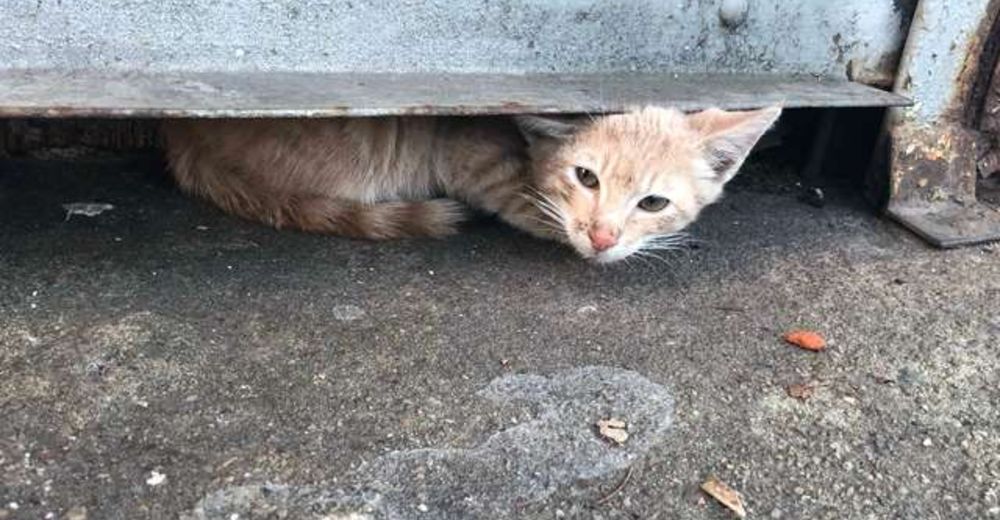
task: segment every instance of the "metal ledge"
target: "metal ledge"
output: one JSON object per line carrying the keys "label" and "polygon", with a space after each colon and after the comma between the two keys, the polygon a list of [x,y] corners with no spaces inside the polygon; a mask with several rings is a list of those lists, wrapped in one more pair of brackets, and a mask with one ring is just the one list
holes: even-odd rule
{"label": "metal ledge", "polygon": [[1000,240],[1000,210],[981,203],[961,204],[957,202],[943,201],[934,203],[891,204],[887,210],[889,216],[933,245],[940,248],[953,248]]}
{"label": "metal ledge", "polygon": [[630,73],[610,74],[474,74],[420,73],[394,74],[331,73],[327,74],[282,72],[241,73],[186,72],[166,73],[17,70],[0,71],[0,117],[205,118],[308,117],[405,115],[483,115],[487,114],[617,112],[634,105],[657,104],[691,111],[714,106],[726,109],[745,109],[777,104],[790,108],[813,107],[880,107],[909,105],[908,98],[844,80],[800,76],[748,75],[689,75]]}

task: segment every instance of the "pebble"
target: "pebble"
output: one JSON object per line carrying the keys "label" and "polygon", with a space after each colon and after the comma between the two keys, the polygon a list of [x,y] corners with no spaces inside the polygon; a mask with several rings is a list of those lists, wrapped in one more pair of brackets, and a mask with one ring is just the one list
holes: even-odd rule
{"label": "pebble", "polygon": [[929,437],[924,439],[922,444],[926,447],[930,447],[933,446],[933,441]]}
{"label": "pebble", "polygon": [[159,472],[155,470],[150,472],[150,475],[146,482],[149,486],[158,486],[166,481],[166,475]]}
{"label": "pebble", "polygon": [[417,508],[420,512],[425,513],[429,511],[429,509],[427,505],[422,503],[418,505]]}

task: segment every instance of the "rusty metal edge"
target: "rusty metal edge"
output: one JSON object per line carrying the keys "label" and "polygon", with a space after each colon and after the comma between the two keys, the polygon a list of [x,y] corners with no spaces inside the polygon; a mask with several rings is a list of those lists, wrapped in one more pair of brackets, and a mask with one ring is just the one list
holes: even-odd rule
{"label": "rusty metal edge", "polygon": [[[995,242],[1000,241],[1000,214],[992,218],[992,223],[986,222],[984,226],[985,230],[973,234],[949,233],[936,233],[926,222],[929,217],[938,216],[942,213],[941,206],[917,208],[903,204],[890,204],[886,209],[885,214],[890,218],[915,234],[932,246],[943,249],[951,249]],[[991,211],[978,203],[968,206],[962,206],[961,209],[970,214],[980,213],[973,218],[978,223],[983,224],[981,213]]]}

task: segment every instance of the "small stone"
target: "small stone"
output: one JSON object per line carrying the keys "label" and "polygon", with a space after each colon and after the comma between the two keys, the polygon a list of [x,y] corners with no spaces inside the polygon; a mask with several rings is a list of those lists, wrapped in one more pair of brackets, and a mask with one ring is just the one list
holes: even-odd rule
{"label": "small stone", "polygon": [[159,472],[155,470],[150,472],[150,477],[145,481],[150,486],[157,486],[163,484],[166,480],[166,475]]}
{"label": "small stone", "polygon": [[804,401],[809,399],[813,394],[815,390],[815,386],[807,383],[800,383],[798,384],[792,384],[786,387],[786,393],[791,397]]}
{"label": "small stone", "polygon": [[558,518],[564,518],[566,515],[564,511],[560,509],[556,509],[555,512],[555,517]]}
{"label": "small stone", "polygon": [[783,513],[780,509],[776,508],[770,512],[770,518],[777,520],[782,518],[783,514]]}
{"label": "small stone", "polygon": [[429,511],[429,509],[427,505],[422,503],[417,506],[418,511],[425,513]]}
{"label": "small stone", "polygon": [[87,520],[88,514],[87,509],[82,506],[76,506],[67,511],[67,512],[64,516],[64,520]]}
{"label": "small stone", "polygon": [[11,510],[15,511],[19,509],[19,504],[16,502],[11,501],[13,502],[8,503],[7,508]]}
{"label": "small stone", "polygon": [[928,447],[929,447],[933,446],[933,442],[931,438],[928,437],[923,440],[923,446]]}

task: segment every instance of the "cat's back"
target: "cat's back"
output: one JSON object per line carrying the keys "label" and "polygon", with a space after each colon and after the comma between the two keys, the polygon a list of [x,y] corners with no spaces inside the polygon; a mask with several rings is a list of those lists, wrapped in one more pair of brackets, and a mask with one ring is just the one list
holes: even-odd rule
{"label": "cat's back", "polygon": [[208,180],[205,176],[238,175],[251,184],[274,191],[321,193],[360,200],[374,200],[399,193],[408,193],[428,183],[437,126],[432,118],[411,118],[386,117],[382,118],[176,120],[165,122],[162,129],[167,156],[177,181],[184,187],[193,187]]}

